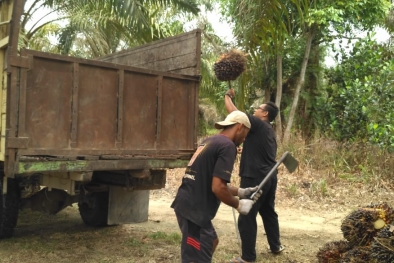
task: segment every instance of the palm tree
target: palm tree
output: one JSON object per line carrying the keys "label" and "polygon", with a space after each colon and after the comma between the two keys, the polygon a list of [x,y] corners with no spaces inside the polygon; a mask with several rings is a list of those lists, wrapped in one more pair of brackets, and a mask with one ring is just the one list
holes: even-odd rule
{"label": "palm tree", "polygon": [[[51,23],[62,20],[65,25],[57,30],[59,43],[58,48],[64,54],[68,54],[72,51],[72,47],[82,42],[87,43],[91,50],[91,54],[87,54],[78,50],[75,55],[80,55],[93,57],[110,53],[125,46],[132,46],[138,44],[145,43],[179,32],[182,28],[180,24],[167,14],[176,12],[179,14],[186,13],[197,14],[199,10],[196,2],[192,0],[73,0],[35,0],[26,2],[25,12],[21,20],[21,25],[25,46],[29,46],[29,42],[34,39],[34,35],[46,26]],[[32,27],[28,28],[27,23],[32,20],[33,14],[43,8],[47,8],[49,14],[56,13],[57,17],[51,20],[43,22],[44,20],[40,19],[34,23]]]}
{"label": "palm tree", "polygon": [[[239,45],[245,48],[248,52],[252,54],[252,68],[263,69],[259,72],[254,71],[253,78],[259,78],[259,85],[254,87],[255,88],[264,90],[265,101],[269,100],[271,96],[271,89],[274,89],[271,83],[270,69],[268,66],[263,67],[260,65],[271,65],[274,56],[276,59],[276,89],[275,102],[280,109],[282,94],[282,59],[285,41],[296,32],[297,22],[302,21],[304,10],[308,9],[308,1],[302,0],[294,0],[288,1],[276,0],[262,1],[251,0],[247,1],[237,0],[227,0],[226,4],[227,8],[227,14],[235,21],[235,30],[234,34],[239,41]],[[282,135],[282,123],[280,113],[276,120],[276,128],[277,138],[280,142]],[[245,85],[240,85],[241,93],[245,93]]]}

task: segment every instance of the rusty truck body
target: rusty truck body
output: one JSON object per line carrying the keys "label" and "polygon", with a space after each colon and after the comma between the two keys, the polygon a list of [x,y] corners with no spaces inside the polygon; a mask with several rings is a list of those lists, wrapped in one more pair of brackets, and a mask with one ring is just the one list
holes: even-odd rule
{"label": "rusty truck body", "polygon": [[0,1],[0,64],[2,75],[2,86],[0,90],[1,112],[0,130],[1,134],[0,155],[0,198],[3,204],[0,208],[0,238],[12,237],[20,208],[28,208],[54,214],[74,203],[78,203],[80,214],[85,223],[92,226],[99,226],[146,221],[148,216],[149,190],[165,187],[167,169],[185,167],[196,147],[197,139],[198,94],[200,76],[201,32],[197,30],[94,60],[77,58],[18,48],[19,22],[23,10],[24,0],[9,1]]}

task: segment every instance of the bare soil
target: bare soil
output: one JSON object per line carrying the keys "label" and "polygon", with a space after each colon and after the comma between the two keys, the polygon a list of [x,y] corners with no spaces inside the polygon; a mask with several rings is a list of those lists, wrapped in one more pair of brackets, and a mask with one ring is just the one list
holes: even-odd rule
{"label": "bare soil", "polygon": [[[151,191],[149,214],[149,220],[145,223],[125,225],[103,228],[94,228],[84,225],[79,215],[77,206],[69,207],[54,216],[28,211],[22,211],[13,238],[0,241],[0,262],[117,262],[180,262],[179,231],[175,216],[170,206],[181,180],[184,169],[173,169],[168,172],[166,188],[159,190]],[[261,219],[258,219],[259,225],[257,242],[258,262],[300,263],[309,262],[317,262],[316,253],[325,243],[344,239],[340,230],[341,220],[355,208],[373,203],[386,202],[393,206],[394,192],[383,180],[374,186],[343,182],[337,183],[333,180],[326,185],[317,183],[318,175],[300,171],[290,174],[280,169],[276,204],[281,233],[281,240],[286,249],[282,254],[276,256],[268,253],[266,237]],[[212,262],[228,262],[234,256],[239,256],[239,243],[235,229],[233,209],[222,204],[216,217],[213,222],[218,234],[220,241]],[[233,184],[237,184],[235,175]]]}

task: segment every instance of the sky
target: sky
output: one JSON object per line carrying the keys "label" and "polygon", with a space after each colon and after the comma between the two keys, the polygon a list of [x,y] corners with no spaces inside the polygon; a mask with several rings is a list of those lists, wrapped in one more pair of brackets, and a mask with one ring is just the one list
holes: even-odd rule
{"label": "sky", "polygon": [[[216,4],[213,9],[213,11],[208,11],[203,8],[205,7],[202,7],[201,14],[201,16],[206,17],[211,24],[217,36],[218,36],[223,40],[227,42],[231,42],[233,40],[233,36],[232,32],[231,27],[221,16],[219,10],[219,4]],[[187,32],[196,28],[196,20],[191,22],[185,23],[184,27]]]}
{"label": "sky", "polygon": [[233,38],[231,27],[226,21],[222,21],[220,14],[219,15],[216,11],[212,11],[207,13],[207,17],[216,33],[220,38],[227,42],[231,42]]}

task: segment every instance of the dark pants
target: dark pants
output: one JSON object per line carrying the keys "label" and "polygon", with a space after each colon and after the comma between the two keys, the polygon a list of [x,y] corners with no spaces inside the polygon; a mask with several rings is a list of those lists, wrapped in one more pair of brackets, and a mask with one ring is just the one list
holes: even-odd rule
{"label": "dark pants", "polygon": [[[278,216],[275,210],[275,197],[277,185],[277,171],[266,183],[263,187],[263,191],[262,195],[247,215],[239,215],[238,221],[238,225],[242,243],[242,260],[254,262],[256,259],[256,248],[257,226],[256,219],[258,212],[262,218],[264,227],[269,245],[272,251],[278,251],[281,244],[280,239]],[[263,179],[241,177],[240,187],[242,188],[253,187],[260,184]]]}
{"label": "dark pants", "polygon": [[213,250],[214,240],[217,239],[217,235],[212,223],[206,228],[202,228],[194,223],[175,212],[177,218],[178,224],[182,233],[181,250],[181,257],[182,263],[210,263],[212,259],[212,254]]}

